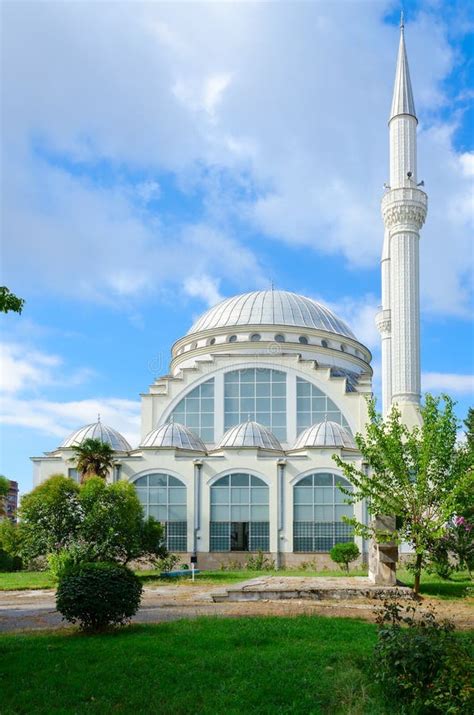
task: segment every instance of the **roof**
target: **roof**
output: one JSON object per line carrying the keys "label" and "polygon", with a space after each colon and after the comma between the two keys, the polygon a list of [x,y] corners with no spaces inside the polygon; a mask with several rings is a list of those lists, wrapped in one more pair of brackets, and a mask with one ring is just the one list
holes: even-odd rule
{"label": "roof", "polygon": [[354,335],[346,323],[339,318],[325,306],[310,298],[291,292],[279,290],[267,290],[265,291],[255,291],[225,299],[201,315],[188,332],[188,334],[225,327],[254,325],[275,325],[292,326],[304,328],[320,329],[350,338],[355,339]]}
{"label": "roof", "polygon": [[396,72],[390,118],[391,119],[400,114],[410,115],[416,118],[416,115],[407,57],[404,36],[404,26],[402,20]]}
{"label": "roof", "polygon": [[70,448],[82,444],[87,439],[95,439],[110,445],[114,451],[126,452],[131,450],[132,448],[128,442],[119,432],[104,424],[99,419],[96,423],[88,424],[78,429],[72,433],[60,444],[59,449],[64,448]]}
{"label": "roof", "polygon": [[341,447],[354,449],[356,446],[353,438],[349,431],[338,423],[326,420],[326,421],[314,424],[303,431],[297,439],[293,449],[299,449],[307,447]]}
{"label": "roof", "polygon": [[205,452],[206,448],[204,444],[199,437],[186,426],[175,422],[171,422],[160,426],[149,433],[142,442],[141,447],[164,448],[177,448]]}
{"label": "roof", "polygon": [[217,445],[217,448],[229,448],[252,447],[282,451],[282,447],[277,439],[270,430],[259,423],[249,420],[249,421],[239,424],[229,429],[223,436]]}

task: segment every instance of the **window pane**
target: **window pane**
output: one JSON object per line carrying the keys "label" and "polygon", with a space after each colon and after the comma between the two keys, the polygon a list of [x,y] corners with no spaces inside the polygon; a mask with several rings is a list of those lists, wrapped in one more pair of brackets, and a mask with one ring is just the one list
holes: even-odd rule
{"label": "window pane", "polygon": [[251,507],[251,521],[267,521],[269,518],[269,510],[268,506],[259,505]]}
{"label": "window pane", "polygon": [[213,397],[214,395],[214,385],[213,381],[208,381],[200,386],[201,392],[201,397]]}
{"label": "window pane", "polygon": [[278,412],[284,412],[286,409],[286,399],[284,398],[273,398],[272,401],[272,407],[273,411]]}
{"label": "window pane", "polygon": [[245,522],[249,521],[249,506],[231,506],[231,521]]}
{"label": "window pane", "polygon": [[251,485],[254,486],[266,486],[265,482],[261,479],[255,476],[251,476]]}
{"label": "window pane", "polygon": [[316,487],[314,495],[315,503],[328,504],[332,504],[334,496],[334,491],[333,487]]}
{"label": "window pane", "polygon": [[239,486],[248,486],[249,484],[249,475],[247,474],[236,473],[231,475],[231,483],[232,487]]}
{"label": "window pane", "polygon": [[166,505],[167,501],[167,488],[149,488],[149,502],[152,504],[162,504]]}
{"label": "window pane", "polygon": [[185,505],[181,506],[169,506],[168,515],[168,520],[173,520],[177,521],[186,520],[186,506]]}
{"label": "window pane", "polygon": [[164,474],[152,474],[150,475],[149,476],[149,486],[166,486],[167,484],[167,476]]}
{"label": "window pane", "polygon": [[286,382],[286,373],[281,371],[273,370],[272,371],[272,381],[275,382]]}
{"label": "window pane", "polygon": [[145,488],[137,488],[136,490],[138,498],[142,504],[146,505],[147,501],[147,489]]}
{"label": "window pane", "polygon": [[228,503],[229,499],[229,489],[226,487],[211,487],[211,503],[216,504],[221,504]]}
{"label": "window pane", "polygon": [[239,384],[237,383],[226,383],[224,393],[225,397],[238,397],[239,395]]}
{"label": "window pane", "polygon": [[334,511],[332,506],[314,506],[314,517],[315,521],[332,522],[334,518]]}
{"label": "window pane", "polygon": [[341,520],[342,516],[352,517],[353,515],[353,510],[352,506],[348,505],[337,505],[335,508],[335,517],[337,521]]}
{"label": "window pane", "polygon": [[269,397],[270,395],[270,383],[257,383],[256,386],[256,396],[259,397]]}
{"label": "window pane", "polygon": [[311,384],[308,382],[299,378],[297,378],[297,396],[300,397],[310,397],[311,395]]}
{"label": "window pane", "polygon": [[283,413],[273,413],[272,418],[272,427],[285,427],[286,425],[286,412],[281,412]]}
{"label": "window pane", "polygon": [[296,489],[303,486],[312,486],[313,482],[313,478],[312,475],[309,475],[300,480],[295,488]]}
{"label": "window pane", "polygon": [[153,517],[159,521],[167,521],[167,508],[164,506],[149,506],[149,516]]}
{"label": "window pane", "polygon": [[273,382],[272,385],[272,395],[275,397],[285,397],[286,395],[286,384],[285,382],[277,383]]}
{"label": "window pane", "polygon": [[314,485],[319,487],[326,486],[332,486],[333,484],[333,476],[330,474],[321,473],[323,474],[315,474],[314,477]]}
{"label": "window pane", "polygon": [[249,491],[248,487],[231,487],[231,504],[249,504]]}
{"label": "window pane", "polygon": [[226,505],[212,505],[211,508],[211,521],[229,521],[229,507]]}
{"label": "window pane", "polygon": [[169,489],[169,504],[186,504],[186,491],[184,487],[174,487]]}
{"label": "window pane", "polygon": [[256,408],[258,412],[269,412],[271,408],[271,405],[270,398],[257,398],[256,401]]}
{"label": "window pane", "polygon": [[255,384],[253,383],[243,383],[240,388],[240,393],[242,397],[253,397],[255,393]]}
{"label": "window pane", "polygon": [[252,487],[251,492],[251,500],[252,504],[268,504],[268,487]]}
{"label": "window pane", "polygon": [[297,407],[298,411],[305,412],[309,412],[311,409],[311,399],[308,397],[298,397],[297,400]]}
{"label": "window pane", "polygon": [[295,504],[294,511],[294,517],[296,521],[309,521],[313,519],[313,507],[309,505],[305,505]]}
{"label": "window pane", "polygon": [[214,485],[212,486],[225,486],[229,485],[229,481],[230,479],[229,475],[222,477],[216,481]]}
{"label": "window pane", "polygon": [[294,490],[294,498],[295,504],[313,504],[313,491],[312,487],[302,487],[298,485]]}

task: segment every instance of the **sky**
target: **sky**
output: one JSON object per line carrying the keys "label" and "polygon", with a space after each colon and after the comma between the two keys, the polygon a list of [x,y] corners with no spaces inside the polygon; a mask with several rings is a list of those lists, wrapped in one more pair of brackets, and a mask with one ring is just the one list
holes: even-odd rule
{"label": "sky", "polygon": [[[2,2],[1,282],[27,301],[22,314],[1,316],[1,473],[19,482],[22,493],[32,488],[32,457],[55,448],[71,431],[97,418],[122,432],[133,445],[138,445],[140,394],[168,368],[171,344],[187,332],[195,318],[222,298],[272,285],[322,300],[350,325],[358,338],[373,351],[374,391],[380,388],[380,349],[374,318],[380,302],[380,257],[383,235],[380,201],[388,174],[388,121],[399,36],[400,3],[391,0],[310,2],[156,2],[8,1]],[[405,34],[418,119],[418,174],[429,196],[429,213],[421,237],[422,389],[434,394],[449,393],[456,401],[460,419],[474,402],[473,243],[474,113],[473,7],[464,0],[404,1]]]}

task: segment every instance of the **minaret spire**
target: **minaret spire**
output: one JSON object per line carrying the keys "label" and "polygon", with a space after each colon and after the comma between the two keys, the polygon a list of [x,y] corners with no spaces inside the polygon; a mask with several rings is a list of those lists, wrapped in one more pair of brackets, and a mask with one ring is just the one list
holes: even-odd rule
{"label": "minaret spire", "polygon": [[390,116],[390,120],[399,115],[404,114],[410,115],[416,118],[415,108],[411,83],[404,35],[404,19],[402,10],[400,21],[400,38],[396,72],[392,102]]}
{"label": "minaret spire", "polygon": [[425,220],[427,209],[427,196],[417,186],[417,123],[404,36],[403,12],[400,21],[400,37],[393,96],[389,124],[390,160],[390,181],[382,201],[382,213],[385,226],[385,234],[382,258],[382,309],[376,319],[382,342],[382,384],[383,414],[387,415],[393,405],[397,405],[401,412],[403,421],[408,425],[420,424],[420,317],[419,294],[419,231]]}

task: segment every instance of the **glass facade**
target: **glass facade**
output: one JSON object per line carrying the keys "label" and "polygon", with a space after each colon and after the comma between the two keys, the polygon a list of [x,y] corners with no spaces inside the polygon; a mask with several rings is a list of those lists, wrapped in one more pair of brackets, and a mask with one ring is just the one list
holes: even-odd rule
{"label": "glass facade", "polygon": [[323,422],[326,418],[348,428],[348,424],[344,417],[333,401],[314,385],[306,380],[297,377],[297,436],[305,429],[316,423]]}
{"label": "glass facade", "polygon": [[294,552],[327,552],[337,543],[353,541],[353,528],[342,521],[342,516],[353,517],[354,513],[353,506],[344,503],[345,496],[338,488],[338,484],[350,490],[351,486],[347,480],[340,476],[329,473],[320,473],[306,476],[297,483],[294,488],[294,539],[293,548]]}
{"label": "glass facade", "polygon": [[220,478],[211,488],[210,551],[269,551],[269,488],[260,478],[244,473],[235,473]]}
{"label": "glass facade", "polygon": [[286,442],[286,412],[287,408],[286,391],[286,372],[263,368],[247,368],[226,373],[224,377],[224,431],[249,419],[259,422],[271,430],[278,440]]}
{"label": "glass facade", "polygon": [[169,421],[172,417],[174,421],[185,425],[198,435],[205,443],[214,443],[214,379],[212,378],[195,388],[184,397],[178,404],[170,416]]}
{"label": "glass facade", "polygon": [[187,522],[186,499],[186,486],[178,479],[170,475],[162,473],[154,473],[138,478],[134,483],[138,497],[143,506],[146,516],[152,516],[158,521],[164,524],[166,532],[166,541],[167,549],[172,552],[181,551],[187,551]]}

